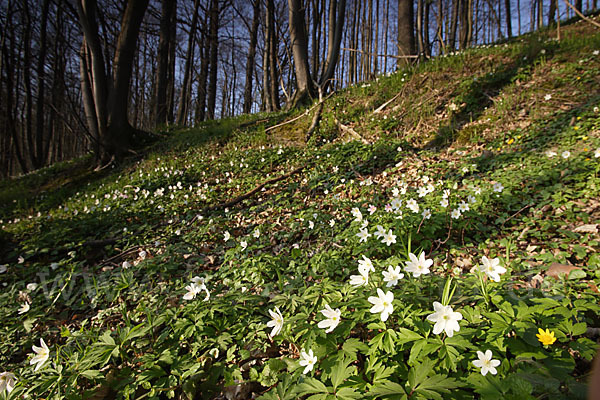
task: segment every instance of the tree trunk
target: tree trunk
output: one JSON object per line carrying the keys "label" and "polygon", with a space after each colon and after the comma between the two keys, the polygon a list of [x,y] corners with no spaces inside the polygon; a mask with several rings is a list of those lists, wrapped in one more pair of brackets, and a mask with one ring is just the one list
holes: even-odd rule
{"label": "tree trunk", "polygon": [[196,40],[195,40],[198,18],[199,0],[194,0],[194,9],[188,39],[184,72],[184,77],[181,92],[176,124],[179,125],[185,125],[187,120],[190,103],[189,95],[191,87],[191,78],[195,47]]}
{"label": "tree trunk", "polygon": [[[12,147],[14,145],[14,153],[22,172],[25,173],[29,171],[24,155],[24,150],[20,145],[15,118],[15,108],[14,104],[16,103],[14,96],[15,90],[15,74],[16,68],[13,64],[16,59],[13,45],[14,43],[12,30],[7,30],[7,33],[11,32],[11,43],[10,50],[4,39],[2,45],[2,57],[4,70],[6,71],[6,98],[3,99],[6,109],[7,129],[10,135]],[[9,175],[12,175],[12,171],[9,171]],[[7,9],[10,13],[10,8]],[[6,20],[9,20],[8,15]]]}
{"label": "tree trunk", "polygon": [[550,0],[550,5],[548,17],[548,26],[552,25],[556,23],[556,18],[557,4],[558,0]]}
{"label": "tree trunk", "polygon": [[[415,42],[413,16],[413,0],[398,0],[398,55],[402,57],[407,56],[411,56],[415,54]],[[409,65],[413,59],[409,58],[398,58],[398,65],[399,68]]]}
{"label": "tree trunk", "polygon": [[517,0],[517,6],[518,24],[518,35],[520,36],[522,32],[521,29],[521,9],[520,0]]}
{"label": "tree trunk", "polygon": [[170,47],[176,44],[169,42],[173,39],[171,33],[171,24],[176,13],[177,0],[162,0],[162,12],[160,22],[160,32],[157,59],[156,87],[155,102],[155,116],[154,125],[156,126],[168,124],[168,99],[167,95],[168,85]]}
{"label": "tree trunk", "polygon": [[436,16],[436,22],[437,26],[436,33],[437,39],[439,43],[439,48],[438,52],[440,55],[446,53],[444,40],[442,36],[443,30],[443,24],[444,20],[443,15],[443,7],[442,0],[438,0],[437,6],[438,8]]}
{"label": "tree trunk", "polygon": [[507,29],[507,37],[510,38],[512,37],[512,19],[511,4],[510,0],[505,0],[505,14]]}
{"label": "tree trunk", "polygon": [[431,56],[431,48],[430,35],[429,31],[430,21],[431,1],[427,0],[424,5],[423,16],[423,34],[424,54],[427,58]]}
{"label": "tree trunk", "polygon": [[323,94],[327,91],[331,84],[331,79],[333,78],[335,70],[339,57],[345,16],[346,4],[346,0],[339,0],[339,4],[336,0],[331,0],[329,12],[329,23],[328,42],[327,57],[325,61],[325,69],[319,81],[319,85]]}
{"label": "tree trunk", "polygon": [[218,55],[218,41],[219,19],[219,0],[211,0],[211,4],[209,14],[210,14],[209,41],[210,45],[209,52],[209,62],[210,66],[208,87],[207,96],[207,109],[206,113],[207,119],[211,120],[215,119],[216,94],[217,90]]}
{"label": "tree trunk", "polygon": [[139,31],[149,0],[130,0],[127,4],[121,22],[120,32],[116,43],[112,69],[112,79],[108,72],[109,68],[105,65],[96,17],[97,5],[95,0],[79,0],[78,5],[78,14],[91,60],[91,89],[100,140],[102,145],[100,151],[100,162],[106,162],[113,158],[118,161],[130,148],[134,130],[128,122],[128,104],[131,74]]}
{"label": "tree trunk", "polygon": [[305,22],[304,8],[302,0],[288,0],[290,39],[292,43],[292,49],[294,60],[296,82],[297,88],[291,103],[291,108],[300,104],[307,103],[315,94],[315,88],[311,77],[308,58],[308,46]]}
{"label": "tree trunk", "polygon": [[167,120],[169,124],[174,123],[175,95],[175,71],[176,59],[177,37],[177,13],[173,12],[170,24],[169,39],[169,60],[167,78]]}
{"label": "tree trunk", "polygon": [[203,34],[200,43],[201,62],[200,73],[198,77],[197,102],[196,111],[196,123],[205,120],[206,116],[207,85],[207,81],[209,72],[209,48],[210,44],[207,42],[205,33]]}
{"label": "tree trunk", "polygon": [[267,29],[269,32],[268,39],[268,65],[269,77],[268,94],[270,98],[271,111],[275,111],[280,109],[279,89],[278,86],[279,82],[278,65],[277,61],[278,55],[278,44],[274,14],[274,4],[273,0],[267,0],[267,19]]}
{"label": "tree trunk", "polygon": [[247,59],[246,68],[244,94],[243,113],[250,113],[252,108],[253,98],[252,99],[253,91],[253,71],[255,67],[255,60],[257,40],[260,17],[260,0],[254,0],[253,5],[253,18],[252,27],[250,31],[250,40]]}
{"label": "tree trunk", "polygon": [[424,56],[424,50],[423,31],[424,27],[423,26],[423,0],[417,0],[417,9],[416,26],[417,48],[417,54],[421,60]]}
{"label": "tree trunk", "polygon": [[451,17],[449,37],[449,47],[450,51],[454,51],[456,47],[455,45],[456,41],[456,36],[458,21],[458,13],[461,0],[453,0],[452,17]]}
{"label": "tree trunk", "polygon": [[[46,38],[47,28],[47,22],[49,10],[49,0],[43,0],[41,15],[39,51],[37,69],[37,92],[36,115],[36,130],[35,134],[36,138],[35,149],[36,156],[34,160],[34,166],[36,169],[44,166],[47,160],[47,151],[45,151],[44,140],[45,133],[44,124],[45,68],[45,62],[47,50],[47,42]],[[45,141],[50,141],[49,136]]]}

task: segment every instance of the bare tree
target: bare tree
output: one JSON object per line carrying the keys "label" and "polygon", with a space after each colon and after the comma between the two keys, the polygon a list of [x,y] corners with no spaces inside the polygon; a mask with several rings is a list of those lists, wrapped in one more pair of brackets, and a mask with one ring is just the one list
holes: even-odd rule
{"label": "bare tree", "polygon": [[85,55],[89,54],[89,62],[82,65],[90,69],[81,72],[90,75],[89,88],[82,88],[83,95],[91,97],[83,101],[93,104],[93,110],[86,108],[88,120],[92,125],[90,129],[97,132],[101,144],[98,156],[101,163],[108,162],[111,158],[119,160],[131,148],[134,131],[128,120],[128,102],[133,60],[140,27],[148,4],[148,0],[131,0],[127,2],[121,21],[121,25],[115,48],[112,64],[112,75],[110,66],[105,59],[98,27],[97,16],[98,12],[96,0],[79,0],[77,4],[77,9],[84,36]]}
{"label": "bare tree", "polygon": [[243,111],[245,113],[250,113],[251,111],[253,101],[252,97],[253,93],[253,75],[255,60],[258,30],[260,19],[260,0],[253,0],[253,15],[252,26],[250,30],[250,41],[248,51],[246,66]]}
{"label": "bare tree", "polygon": [[413,0],[398,0],[398,53],[402,58],[397,59],[399,66],[409,65],[411,59],[405,56],[413,56],[416,52],[415,50],[414,21]]}
{"label": "bare tree", "polygon": [[173,78],[169,73],[170,57],[175,54],[170,52],[170,49],[176,45],[175,38],[172,34],[171,24],[175,24],[176,11],[177,7],[177,0],[162,0],[162,13],[160,21],[160,34],[157,58],[156,88],[155,103],[155,125],[163,125],[169,123],[168,114],[168,87],[174,85]]}
{"label": "bare tree", "polygon": [[184,125],[187,120],[190,103],[190,95],[192,79],[192,70],[193,64],[197,30],[199,7],[199,0],[194,0],[192,19],[188,36],[188,38],[184,71],[184,77],[182,86],[176,123],[179,125]]}
{"label": "bare tree", "polygon": [[209,57],[208,59],[210,68],[209,69],[207,96],[207,104],[206,115],[209,120],[215,119],[215,112],[217,88],[218,60],[218,42],[219,20],[220,11],[219,6],[219,0],[211,0],[211,3],[209,11],[209,34],[208,38],[209,44]]}

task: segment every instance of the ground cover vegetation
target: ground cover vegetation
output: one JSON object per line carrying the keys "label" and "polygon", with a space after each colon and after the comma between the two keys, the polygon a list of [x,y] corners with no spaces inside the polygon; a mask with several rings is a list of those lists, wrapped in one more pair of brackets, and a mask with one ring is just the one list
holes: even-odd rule
{"label": "ground cover vegetation", "polygon": [[0,397],[60,399],[101,398],[354,399],[586,398],[588,376],[600,335],[598,227],[600,211],[600,33],[584,21],[565,26],[558,42],[553,29],[439,58],[345,90],[325,99],[320,126],[304,144],[309,115],[273,129],[268,128],[302,115],[305,110],[256,115],[205,123],[193,129],[173,129],[124,166],[89,173],[90,159],[83,158],[0,183],[1,211],[0,326]]}

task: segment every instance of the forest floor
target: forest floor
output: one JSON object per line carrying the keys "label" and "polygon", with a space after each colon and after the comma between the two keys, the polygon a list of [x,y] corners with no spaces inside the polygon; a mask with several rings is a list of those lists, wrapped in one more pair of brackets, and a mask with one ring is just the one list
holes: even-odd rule
{"label": "forest floor", "polygon": [[325,100],[321,125],[306,145],[304,138],[315,109],[252,115],[163,132],[164,138],[144,149],[142,158],[93,174],[85,157],[18,178],[0,182],[0,374],[0,386],[16,378],[10,398],[59,399],[247,399],[474,399],[585,399],[591,363],[600,341],[600,31],[585,21],[562,26],[560,40],[549,30],[435,59],[341,91]]}

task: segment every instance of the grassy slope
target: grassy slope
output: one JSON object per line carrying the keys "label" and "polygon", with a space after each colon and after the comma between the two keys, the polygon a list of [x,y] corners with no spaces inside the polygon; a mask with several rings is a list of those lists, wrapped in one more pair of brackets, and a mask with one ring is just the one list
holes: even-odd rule
{"label": "grassy slope", "polygon": [[[168,137],[148,149],[146,157],[116,170],[88,173],[85,159],[0,183],[0,262],[9,268],[0,277],[5,287],[0,296],[0,366],[16,373],[21,385],[16,391],[49,398],[171,397],[216,398],[241,390],[237,398],[250,398],[250,392],[293,398],[310,392],[297,363],[299,348],[314,348],[319,360],[315,377],[332,387],[341,374],[333,365],[348,365],[345,398],[384,397],[391,389],[423,397],[514,396],[582,397],[598,335],[585,327],[599,327],[598,292],[600,258],[598,233],[580,231],[582,225],[598,224],[600,212],[599,163],[593,151],[600,147],[600,57],[600,35],[583,22],[564,27],[560,43],[551,39],[552,32],[518,38],[513,42],[442,58],[338,93],[326,101],[321,127],[308,146],[301,144],[310,116],[265,133],[264,128],[301,114],[255,115],[167,133]],[[405,262],[407,248],[425,251],[435,262],[432,275],[419,281],[405,278],[395,290],[395,311],[385,325],[369,311],[367,296],[347,283],[362,255],[370,257],[378,268],[370,283],[381,287],[381,270]],[[447,276],[454,276],[459,285],[451,303],[464,317],[456,340],[441,342],[424,319],[441,293]],[[489,304],[484,301],[471,268],[485,255],[500,258],[509,271],[500,284],[491,284]],[[359,206],[373,234],[378,223],[394,231],[398,243],[388,247],[374,237],[361,244],[356,236],[360,227],[349,211]],[[306,164],[305,170],[266,188],[231,209],[209,209],[250,190],[260,183]],[[498,376],[484,379],[471,364],[476,350],[488,348],[503,362]],[[330,336],[315,327],[325,303],[343,309],[343,321]],[[28,364],[29,349],[43,337],[55,362],[36,373]],[[419,214],[402,207],[403,217],[383,210],[404,183],[409,188],[399,198],[419,200]],[[192,275],[206,277],[211,300],[181,300]],[[553,280],[547,269],[553,263],[579,265],[586,273],[569,280]],[[269,339],[268,310],[280,306],[286,321],[282,335]],[[542,348],[534,337],[538,327],[552,327],[560,341],[552,347]],[[373,144],[351,142],[337,129],[334,116]],[[451,219],[448,213],[471,195],[476,199],[460,219]],[[437,189],[421,199],[417,193],[427,175]],[[373,110],[400,92],[399,98],[375,115]],[[450,189],[449,208],[440,207],[443,189]],[[26,300],[32,308],[21,316],[16,309]],[[428,207],[432,217],[423,221],[420,212]],[[492,191],[494,182],[505,186],[501,193]],[[366,209],[371,204],[378,208],[371,217]],[[25,288],[30,281],[39,284],[35,290]],[[374,285],[364,294],[376,294]],[[222,240],[227,230],[233,239]]]}

